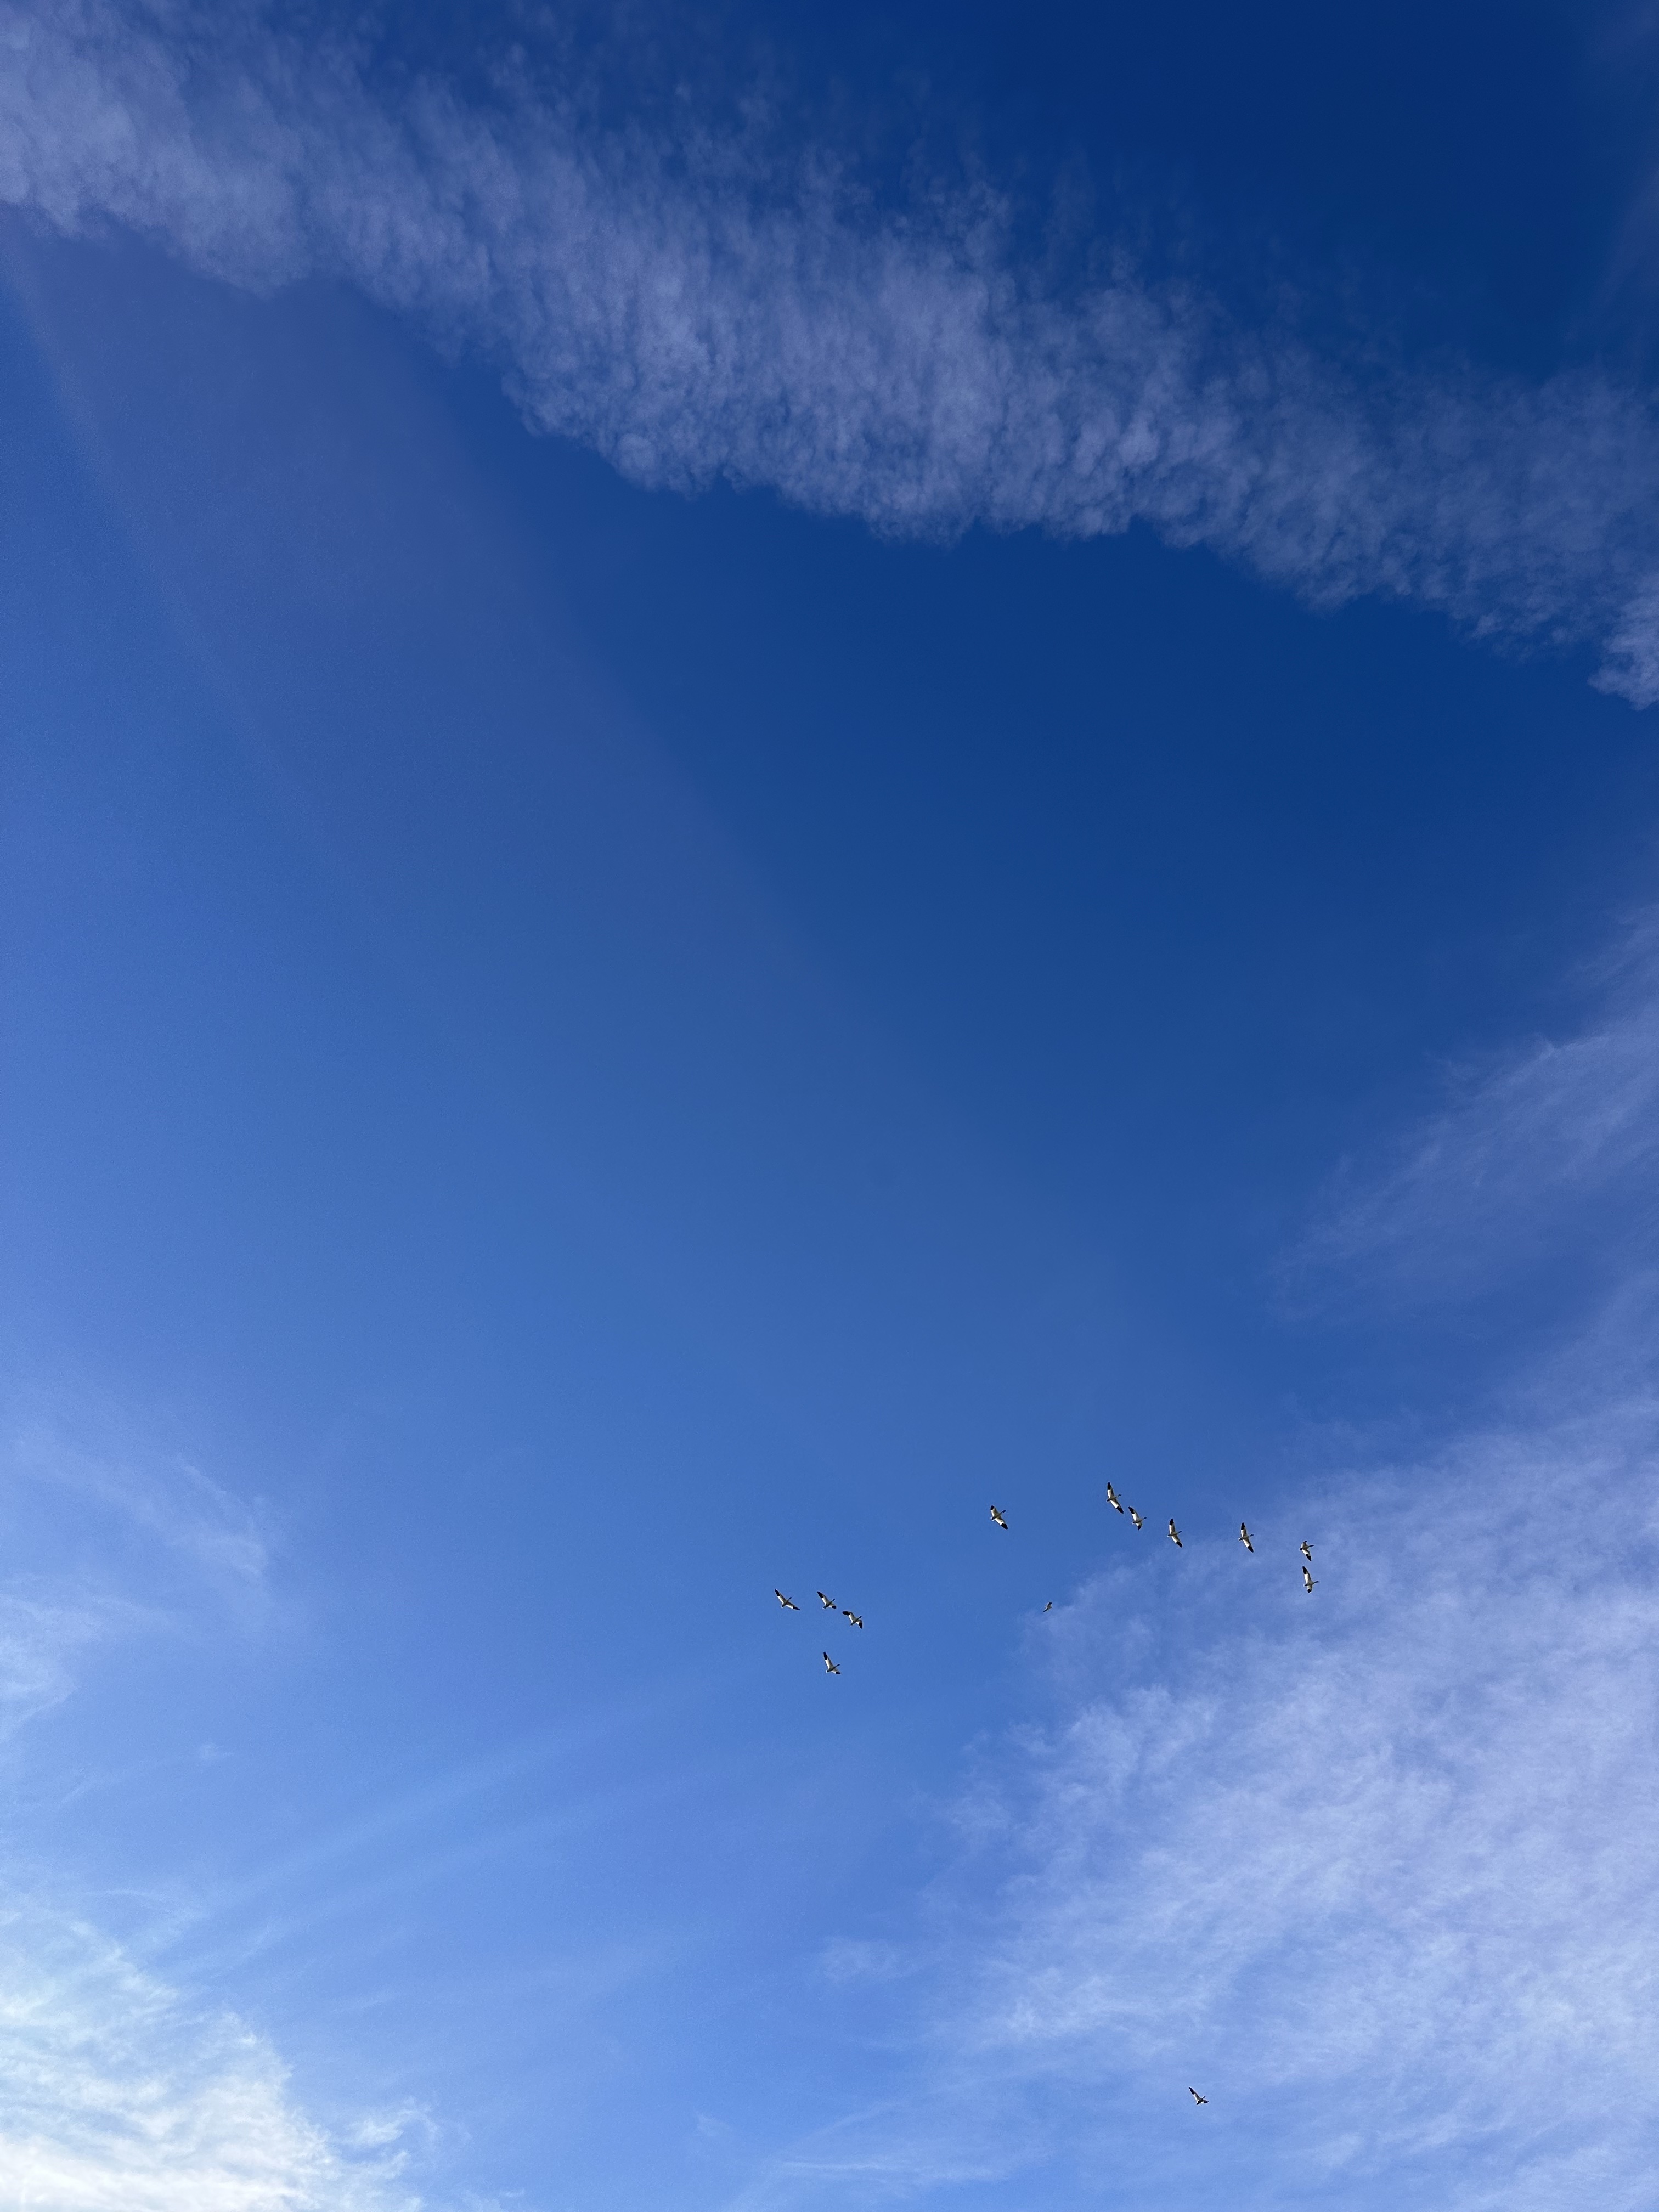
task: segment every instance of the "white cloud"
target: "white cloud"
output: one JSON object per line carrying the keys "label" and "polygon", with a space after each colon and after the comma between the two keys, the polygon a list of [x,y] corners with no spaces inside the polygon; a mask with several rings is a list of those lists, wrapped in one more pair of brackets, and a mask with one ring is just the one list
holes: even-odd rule
{"label": "white cloud", "polygon": [[589,125],[579,111],[503,81],[487,111],[428,81],[392,97],[369,90],[347,52],[277,38],[252,11],[13,0],[0,9],[0,198],[71,234],[126,224],[208,274],[262,287],[313,275],[349,280],[442,338],[489,353],[532,424],[591,443],[638,482],[694,489],[719,475],[894,532],[949,533],[975,522],[1091,536],[1144,519],[1175,544],[1205,544],[1324,605],[1366,591],[1419,600],[1491,635],[1589,641],[1603,653],[1601,683],[1644,704],[1659,696],[1659,439],[1644,402],[1587,375],[1504,386],[1472,374],[1415,379],[1367,362],[1347,374],[1285,335],[1247,333],[1191,289],[1147,285],[1127,271],[1059,297],[1021,269],[995,199],[921,196],[904,216],[878,215],[840,182],[829,157],[804,157],[791,172],[694,129],[673,146]]}
{"label": "white cloud", "polygon": [[100,1520],[106,1528],[125,1526],[220,1601],[242,1605],[264,1589],[269,1548],[256,1511],[180,1453],[163,1453],[131,1437],[131,1426],[106,1409],[97,1418],[84,1402],[70,1412],[52,1404],[38,1407],[17,1422],[4,1460],[3,1474],[10,1486],[43,1486],[58,1502],[73,1498],[79,1518]]}
{"label": "white cloud", "polygon": [[1630,925],[1613,954],[1583,978],[1591,1010],[1567,1035],[1540,1037],[1483,1066],[1451,1072],[1446,1106],[1411,1134],[1386,1167],[1346,1173],[1322,1220],[1292,1259],[1290,1280],[1317,1279],[1319,1297],[1389,1289],[1431,1297],[1462,1297],[1589,1249],[1605,1286],[1640,1285],[1659,1225],[1650,1195],[1659,1152],[1659,917],[1648,912]]}
{"label": "white cloud", "polygon": [[258,1624],[268,1613],[267,1546],[255,1513],[183,1457],[143,1447],[112,1412],[40,1402],[18,1417],[0,1452],[0,1741],[71,1694],[80,1669],[98,1652],[138,1636],[174,1636]]}
{"label": "white cloud", "polygon": [[[1257,1553],[1188,1524],[1180,1566],[1135,1558],[1085,1591],[1046,1637],[1061,1719],[992,1747],[960,1811],[960,1859],[936,1898],[937,1928],[908,1960],[926,1993],[893,2039],[927,2051],[903,2094],[775,2164],[744,2203],[828,2204],[859,2160],[891,2197],[932,2195],[969,2160],[1042,2201],[1098,2194],[1173,2208],[1340,2202],[1352,2212],[1431,2202],[1441,2212],[1647,2212],[1659,2163],[1659,1388],[1649,1222],[1644,1214],[1619,1288],[1544,1368],[1513,1384],[1504,1415],[1383,1472],[1339,1468],[1288,1511],[1250,1513]],[[1358,1264],[1370,1265],[1379,1238],[1440,1248],[1483,1231],[1492,1210],[1552,1209],[1651,1185],[1659,1129],[1659,977],[1645,921],[1603,976],[1601,1002],[1579,1036],[1498,1064],[1419,1136],[1344,1234]],[[1297,1543],[1313,1539],[1317,1589],[1303,1592]]]}
{"label": "white cloud", "polygon": [[[1068,1720],[994,1751],[963,1814],[963,1858],[939,1897],[922,2013],[893,2044],[928,2054],[882,2112],[855,2117],[774,2164],[741,2204],[828,2204],[859,2177],[872,2200],[943,2197],[957,2181],[1022,2175],[1037,2200],[1103,2194],[1156,2174],[1159,2205],[1432,2203],[1443,2212],[1643,2212],[1651,2203],[1659,2118],[1659,1404],[1636,1398],[1549,1430],[1493,1433],[1388,1479],[1336,1482],[1293,1523],[1258,1525],[1254,1561],[1225,1536],[1188,1548],[1178,1599],[1127,1569],[1088,1590],[1067,1622]],[[1313,1534],[1320,1581],[1311,1599],[1299,1588],[1295,1541]],[[1211,2098],[1198,2135],[1188,2083]]]}
{"label": "white cloud", "polygon": [[[1397,2202],[1426,2184],[1437,2206],[1581,2206],[1589,2168],[1607,2212],[1650,2204],[1659,2114],[1659,1581],[1652,1510],[1659,1443],[1655,1405],[1636,1400],[1586,1422],[1492,1434],[1382,1484],[1340,1482],[1294,1526],[1259,1528],[1255,1561],[1220,1538],[1179,1601],[1187,1623],[1173,1629],[1125,1576],[1092,1593],[1080,1632],[1094,1632],[1092,1695],[993,1793],[1015,1863],[970,1986],[953,1990],[951,2053],[1010,2082],[1094,2088],[1095,2122],[1073,2108],[1072,2129],[1145,2143],[1147,2111],[1173,2127],[1188,2081],[1206,2091],[1222,2154],[1253,2165],[1256,2185],[1311,2177],[1352,2204]],[[1297,1584],[1294,1547],[1304,1526],[1316,1534],[1318,1587],[1310,1600]],[[1262,2135],[1294,2149],[1263,2154]]]}
{"label": "white cloud", "polygon": [[0,1918],[0,2202],[33,2212],[413,2212],[418,2202],[398,2180],[397,2127],[369,2128],[351,2155],[296,2110],[270,2047],[234,2019],[199,2013],[94,1934],[67,1917],[15,1903]]}
{"label": "white cloud", "polygon": [[[197,2006],[143,1970],[80,1917],[46,1900],[15,1863],[0,1867],[0,2203],[28,2212],[411,2212],[418,2201],[398,2180],[410,2115],[357,2115],[333,2139],[295,2106],[270,2045],[234,2018]],[[266,1551],[255,1519],[232,1494],[177,1455],[137,1447],[106,1408],[72,1423],[62,1405],[23,1422],[0,1457],[0,1507],[7,1565],[0,1583],[0,1728],[21,1760],[24,1725],[68,1697],[95,1654],[137,1638],[226,1633],[260,1605]]]}

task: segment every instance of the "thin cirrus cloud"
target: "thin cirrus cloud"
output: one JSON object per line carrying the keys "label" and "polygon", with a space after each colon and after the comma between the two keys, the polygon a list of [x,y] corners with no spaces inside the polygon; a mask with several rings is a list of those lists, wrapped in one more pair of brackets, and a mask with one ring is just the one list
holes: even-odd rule
{"label": "thin cirrus cloud", "polygon": [[135,1638],[195,1634],[200,1626],[257,1628],[270,1614],[267,1547],[258,1515],[182,1456],[142,1446],[108,1407],[71,1407],[46,1395],[29,1406],[8,1407],[13,1430],[0,1454],[0,1533],[8,1566],[0,1582],[0,1744],[20,1738],[32,1721],[72,1694],[84,1669]]}
{"label": "thin cirrus cloud", "polygon": [[1571,1035],[1540,1037],[1485,1066],[1451,1073],[1452,1102],[1409,1137],[1382,1170],[1340,1177],[1322,1220],[1285,1264],[1285,1282],[1296,1293],[1316,1284],[1322,1299],[1343,1291],[1437,1303],[1510,1287],[1544,1267],[1619,1301],[1640,1289],[1659,1224],[1650,1192],[1659,1151],[1659,915],[1649,910],[1630,920],[1613,948],[1583,976],[1592,1009]]}
{"label": "thin cirrus cloud", "polygon": [[0,2200],[43,2212],[416,2212],[418,2200],[399,2182],[401,2119],[365,2124],[349,2145],[333,2142],[295,2106],[271,2047],[231,2016],[197,2010],[72,1916],[45,1906],[15,1903],[0,1920],[0,2077],[5,2092],[0,2125]]}
{"label": "thin cirrus cloud", "polygon": [[975,523],[1087,538],[1144,520],[1175,545],[1206,544],[1321,605],[1372,592],[1438,609],[1487,636],[1586,645],[1600,655],[1599,683],[1641,705],[1659,699],[1659,435],[1644,398],[1588,372],[1532,384],[1324,360],[1286,331],[1248,330],[1197,291],[1123,274],[1058,292],[1020,264],[1006,210],[990,195],[922,194],[903,214],[880,213],[840,183],[830,149],[787,165],[710,131],[659,143],[644,127],[610,131],[504,72],[484,107],[430,76],[392,94],[372,87],[345,46],[283,37],[260,9],[11,3],[0,9],[0,199],[71,235],[123,226],[161,244],[200,273],[264,289],[313,276],[349,282],[435,336],[495,358],[530,424],[590,444],[638,483],[693,490],[720,477],[890,532],[948,536]]}
{"label": "thin cirrus cloud", "polygon": [[[1146,2115],[1170,2123],[1188,2080],[1208,2094],[1222,2156],[1243,2164],[1266,2197],[1316,2178],[1350,2204],[1397,2203],[1431,2183],[1437,2204],[1639,2207],[1651,2201],[1659,2034],[1650,1999],[1659,1966],[1654,1774],[1659,1761],[1659,1598],[1647,1507],[1658,1443],[1652,1405],[1641,1401],[1550,1432],[1493,1432],[1376,1486],[1340,1486],[1304,1520],[1316,1530],[1318,1588],[1306,1599],[1293,1574],[1294,1528],[1257,1529],[1257,1561],[1214,1548],[1200,1602],[1230,1608],[1231,1629],[1184,1653],[1117,1577],[1085,1602],[1115,1690],[1092,1698],[1024,1766],[1004,1802],[1016,1864],[1006,1937],[994,1943],[964,2009],[975,2057],[1012,2081],[1103,2087],[1117,2142],[1148,2149]],[[1258,1570],[1274,1586],[1247,1608],[1226,1583]],[[1154,1678],[1124,1644],[1152,1631],[1163,1645]]]}
{"label": "thin cirrus cloud", "polygon": [[[1337,1470],[1285,1511],[1252,1513],[1254,1557],[1225,1528],[1188,1538],[1180,1565],[1137,1558],[1094,1582],[1048,1631],[1059,1718],[990,1752],[961,1809],[961,1854],[899,1983],[889,1956],[863,1992],[873,2009],[896,1984],[894,2047],[928,2051],[905,2097],[791,2149],[742,2201],[757,2207],[828,2203],[856,2170],[899,2199],[976,2154],[988,2175],[1055,2174],[1170,2209],[1232,2202],[1378,2207],[1431,2201],[1447,2212],[1643,2212],[1659,2164],[1659,1412],[1653,1376],[1650,1253],[1627,1245],[1624,1279],[1496,1417],[1401,1464]],[[1418,1137],[1414,1172],[1385,1180],[1369,1205],[1373,1238],[1396,1200],[1395,1236],[1466,1234],[1485,1217],[1481,1174],[1514,1203],[1650,1170],[1659,1114],[1650,1075],[1659,987],[1642,929],[1582,1036],[1498,1065]],[[1301,1537],[1314,1540],[1316,1591],[1299,1585]],[[837,1982],[857,1973],[851,1944],[827,1960]]]}
{"label": "thin cirrus cloud", "polygon": [[[192,2002],[140,1966],[74,1905],[33,1878],[7,1837],[1,1864],[6,1902],[0,1917],[0,2202],[50,2212],[415,2212],[417,2200],[402,2182],[404,2118],[365,2118],[337,2141],[298,2108],[271,2045],[230,2014]],[[108,1657],[144,1638],[214,1636],[258,1626],[267,1618],[265,1545],[254,1516],[218,1484],[177,1456],[137,1448],[106,1408],[75,1425],[59,1404],[30,1409],[0,1461],[0,1507],[8,1567],[0,1583],[0,1735],[12,1778],[31,1778],[30,1729]]]}

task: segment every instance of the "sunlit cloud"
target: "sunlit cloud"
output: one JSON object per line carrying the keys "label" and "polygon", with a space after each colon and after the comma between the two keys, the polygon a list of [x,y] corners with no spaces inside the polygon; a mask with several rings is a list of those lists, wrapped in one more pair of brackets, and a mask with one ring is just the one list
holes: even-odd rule
{"label": "sunlit cloud", "polygon": [[351,2127],[349,2143],[333,2141],[295,2106],[277,2057],[266,2042],[233,2018],[197,2009],[86,1927],[64,1915],[15,1903],[0,1920],[0,2200],[36,2212],[412,2212],[419,2201],[398,2180],[406,2116],[375,2116]]}
{"label": "sunlit cloud", "polygon": [[0,9],[0,198],[71,235],[125,226],[208,275],[264,289],[312,276],[349,282],[437,337],[495,359],[529,422],[592,446],[637,483],[694,491],[720,477],[892,533],[947,536],[976,524],[1087,538],[1145,520],[1176,545],[1207,545],[1322,606],[1373,592],[1443,610],[1482,635],[1592,646],[1603,684],[1642,704],[1659,697],[1659,440],[1642,398],[1587,373],[1528,384],[1324,360],[1282,328],[1246,329],[1196,289],[1151,283],[1127,267],[1060,293],[1022,265],[1009,212],[990,191],[922,193],[902,215],[872,211],[823,148],[789,164],[692,124],[671,146],[642,130],[599,130],[573,96],[562,103],[504,70],[485,110],[429,79],[392,96],[368,87],[348,48],[279,37],[256,10],[11,3]]}
{"label": "sunlit cloud", "polygon": [[[926,2194],[929,2144],[950,2164],[975,2148],[1004,2175],[1041,2168],[1133,2181],[1164,2205],[1265,2201],[1637,2210],[1651,2203],[1659,2118],[1659,1395],[1652,1373],[1654,1306],[1641,1240],[1626,1243],[1625,1282],[1538,1372],[1515,1378],[1504,1411],[1406,1462],[1340,1463],[1286,1509],[1253,1515],[1254,1556],[1227,1529],[1188,1530],[1179,1567],[1139,1555],[1085,1587],[1045,1638],[1056,1719],[988,1747],[958,1811],[959,1852],[908,1963],[925,1985],[896,2041],[929,2053],[885,2112],[848,2119],[836,2147],[885,2164],[889,2195]],[[1366,1237],[1457,1239],[1485,1224],[1495,1186],[1506,1208],[1629,1180],[1653,1152],[1656,980],[1640,931],[1577,1037],[1526,1048],[1464,1087],[1365,1200]],[[828,2203],[804,2159],[780,2161],[756,2203]],[[1303,1538],[1314,1547],[1316,1589],[1300,1583]]]}

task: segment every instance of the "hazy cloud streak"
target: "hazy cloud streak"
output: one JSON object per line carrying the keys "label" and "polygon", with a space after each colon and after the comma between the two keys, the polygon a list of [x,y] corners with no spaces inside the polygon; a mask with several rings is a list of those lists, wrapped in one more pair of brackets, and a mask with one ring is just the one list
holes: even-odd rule
{"label": "hazy cloud streak", "polygon": [[1522,1048],[1449,1074],[1447,1104],[1402,1142],[1391,1163],[1362,1171],[1349,1167],[1333,1190],[1325,1215],[1294,1255],[1285,1274],[1291,1284],[1317,1283],[1320,1296],[1395,1291],[1431,1300],[1466,1297],[1498,1283],[1512,1286],[1527,1270],[1577,1260],[1586,1285],[1617,1297],[1644,1286],[1659,1228],[1654,1188],[1659,1161],[1659,918],[1649,912],[1633,921],[1613,954],[1583,979],[1592,1001],[1587,1014],[1567,1035],[1538,1037]]}
{"label": "hazy cloud streak", "polygon": [[530,422],[594,446],[637,482],[694,490],[720,476],[892,532],[947,535],[976,522],[1088,537],[1145,520],[1174,544],[1206,544],[1322,605],[1369,592],[1419,600],[1491,635],[1589,641],[1604,653],[1603,682],[1641,703],[1659,698],[1659,440],[1645,403],[1585,375],[1532,386],[1324,363],[1288,335],[1244,331],[1194,292],[1118,276],[1055,296],[1018,266],[1006,214],[990,196],[920,198],[904,217],[872,212],[823,157],[791,168],[695,132],[677,146],[589,126],[578,110],[503,82],[488,111],[428,81],[392,97],[370,91],[346,50],[283,41],[253,13],[72,3],[0,9],[0,198],[71,234],[125,224],[210,276],[265,288],[312,275],[349,281],[436,335],[493,355]]}
{"label": "hazy cloud streak", "polygon": [[[1506,1413],[1403,1465],[1339,1468],[1288,1515],[1250,1512],[1257,1553],[1188,1525],[1179,1565],[1139,1555],[1092,1585],[1045,1633],[1061,1718],[992,1748],[961,1812],[963,1858],[939,1895],[939,1933],[906,1962],[927,1986],[905,2032],[930,2048],[908,2105],[848,2131],[895,2178],[937,2146],[996,2145],[1005,2170],[1063,2162],[1081,2175],[1156,2176],[1164,2207],[1253,2201],[1515,2212],[1645,2212],[1659,2160],[1659,1395],[1654,1375],[1653,1218],[1633,1200],[1651,1186],[1659,1134],[1659,973],[1647,921],[1597,979],[1598,1004],[1576,1037],[1520,1051],[1466,1087],[1330,1233],[1325,1257],[1366,1265],[1379,1245],[1437,1275],[1446,1245],[1490,1235],[1497,1216],[1556,1219],[1614,1194],[1628,1221],[1616,1290],[1543,1368],[1513,1386]],[[815,2190],[783,2166],[756,2203],[817,2203]],[[1182,2107],[1189,2081],[1212,2096],[1199,2133]],[[1297,1543],[1313,1538],[1318,1588],[1303,1593]]]}
{"label": "hazy cloud streak", "polygon": [[[59,1903],[7,1852],[0,1884],[0,2202],[40,2212],[413,2212],[417,2201],[398,2184],[398,2125],[353,2126],[349,2145],[334,2141],[295,2106],[275,2051],[234,2017],[191,2003]],[[70,1408],[55,1403],[24,1421],[0,1461],[0,1508],[9,1570],[0,1586],[0,1735],[21,1775],[28,1724],[70,1696],[88,1662],[138,1638],[218,1638],[266,1620],[266,1547],[255,1515],[231,1493],[179,1456],[143,1448],[107,1407],[70,1419]]]}
{"label": "hazy cloud streak", "polygon": [[[1655,1406],[1640,1400],[1549,1432],[1495,1433],[1383,1483],[1340,1484],[1295,1528],[1258,1528],[1255,1562],[1217,1546],[1178,1595],[1115,1577],[1085,1601],[1075,1632],[1093,1643],[1091,1695],[973,1809],[1013,1865],[970,1988],[952,1987],[946,2049],[1008,2083],[1059,2082],[1084,2095],[1069,2128],[1146,2146],[1151,2112],[1169,2129],[1189,2078],[1211,2094],[1221,2157],[1243,2161],[1268,2193],[1316,2177],[1352,2204],[1396,2202],[1431,2180],[1439,2205],[1645,2206],[1659,2138],[1659,1580],[1650,1506],[1659,1445]],[[1310,1601],[1296,1583],[1293,1547],[1304,1524],[1316,1534],[1319,1587]]]}
{"label": "hazy cloud streak", "polygon": [[352,2156],[295,2110],[282,2069],[267,2044],[231,2017],[192,2012],[177,1995],[73,1919],[14,1904],[0,1922],[0,2201],[40,2212],[414,2212],[418,2201],[398,2184],[392,2127],[365,2129],[365,2155]]}

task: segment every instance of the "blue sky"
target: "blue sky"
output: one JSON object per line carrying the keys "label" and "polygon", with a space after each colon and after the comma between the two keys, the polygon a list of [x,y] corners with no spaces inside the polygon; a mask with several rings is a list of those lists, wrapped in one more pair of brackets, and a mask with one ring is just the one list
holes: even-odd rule
{"label": "blue sky", "polygon": [[1659,1945],[1655,1171],[1659,1169],[1659,523],[1652,26],[1642,9],[840,10],[46,6],[0,5],[0,2206],[54,2212],[811,2212],[898,2203],[957,2212],[1651,2206]]}

